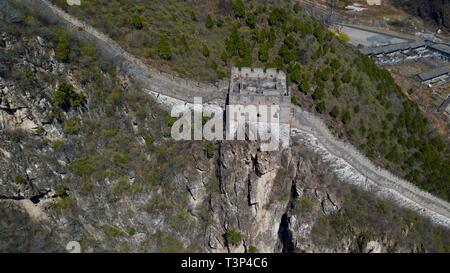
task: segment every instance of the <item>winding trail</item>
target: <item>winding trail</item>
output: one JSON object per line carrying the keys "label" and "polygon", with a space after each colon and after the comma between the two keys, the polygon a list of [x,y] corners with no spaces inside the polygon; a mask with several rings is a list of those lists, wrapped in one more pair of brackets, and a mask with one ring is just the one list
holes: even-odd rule
{"label": "winding trail", "polygon": [[[413,210],[437,224],[450,227],[450,203],[440,199],[406,181],[375,165],[354,147],[334,137],[320,118],[297,107],[293,107],[292,111],[293,115],[291,121],[293,142],[303,144],[321,156],[324,161],[329,163],[332,169],[338,177],[344,181],[358,186],[373,193],[387,198],[402,206]],[[80,37],[96,43],[102,54],[112,60],[146,92],[156,98],[158,102],[168,107],[176,103],[192,103],[194,96],[201,96],[203,101],[212,105],[223,106],[228,92],[228,82],[221,82],[214,85],[200,83],[184,79],[150,68],[137,58],[127,52],[114,41],[91,26],[67,13],[45,0],[22,0],[28,3],[31,8],[50,20],[56,20],[75,30]]]}
{"label": "winding trail", "polygon": [[328,162],[337,176],[343,180],[363,188],[369,191],[392,200],[401,206],[414,210],[419,214],[430,219],[435,223],[445,226],[450,227],[450,203],[438,198],[427,192],[420,189],[411,183],[394,175],[381,167],[377,166],[350,144],[342,141],[333,136],[323,121],[318,117],[297,107],[293,107],[292,131],[291,136],[295,142],[297,140],[315,152],[319,154],[324,161]]}

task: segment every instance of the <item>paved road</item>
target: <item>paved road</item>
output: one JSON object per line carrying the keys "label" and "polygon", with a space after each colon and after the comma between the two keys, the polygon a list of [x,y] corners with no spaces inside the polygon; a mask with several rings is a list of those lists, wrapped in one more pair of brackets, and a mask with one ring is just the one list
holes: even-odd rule
{"label": "paved road", "polygon": [[390,35],[354,27],[350,26],[344,26],[340,29],[349,35],[350,39],[350,44],[357,46],[361,45],[365,47],[372,47],[407,42],[408,40]]}

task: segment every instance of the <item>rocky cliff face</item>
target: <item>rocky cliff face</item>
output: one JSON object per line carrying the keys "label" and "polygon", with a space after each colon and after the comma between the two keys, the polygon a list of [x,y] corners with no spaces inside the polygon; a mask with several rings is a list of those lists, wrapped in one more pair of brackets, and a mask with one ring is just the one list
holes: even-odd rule
{"label": "rocky cliff face", "polygon": [[437,24],[446,28],[450,28],[450,0],[420,0],[416,1],[406,0],[392,0],[391,2],[395,5],[403,9],[412,14],[420,17],[426,20],[433,20]]}
{"label": "rocky cliff face", "polygon": [[264,252],[279,252],[282,248],[278,239],[279,228],[281,219],[286,210],[290,196],[293,172],[293,166],[291,166],[291,157],[289,149],[283,152],[270,154],[259,152],[256,145],[237,143],[225,143],[220,146],[217,167],[217,180],[220,189],[215,196],[211,209],[214,213],[214,226],[223,227],[216,232],[216,242],[221,242],[217,238],[231,230],[239,230],[243,239],[242,243],[236,244],[226,239],[227,246],[218,247],[215,251],[248,251],[254,248]]}
{"label": "rocky cliff face", "polygon": [[[41,192],[31,183],[38,176],[43,176],[55,172],[50,165],[45,163],[38,154],[44,157],[52,151],[46,147],[40,146],[43,140],[39,135],[44,135],[49,138],[63,135],[61,126],[56,119],[51,118],[52,103],[51,98],[53,89],[52,82],[45,82],[45,75],[53,75],[63,66],[55,60],[53,49],[39,37],[23,40],[18,40],[13,36],[2,33],[2,41],[4,46],[0,53],[4,65],[12,64],[12,72],[0,74],[0,129],[2,133],[0,147],[2,158],[0,165],[3,170],[11,170],[7,172],[1,172],[0,180],[1,195],[15,197],[26,195],[30,197]],[[50,156],[53,164],[57,161],[56,157]],[[11,176],[13,170],[20,176]],[[48,182],[55,183],[51,175]],[[38,147],[39,152],[32,150]],[[11,184],[7,181],[17,181]],[[32,75],[37,75],[33,79]]]}
{"label": "rocky cliff face", "polygon": [[[212,211],[217,215],[214,225],[222,228],[218,234],[226,234],[228,230],[238,229],[242,236],[242,244],[234,245],[229,242],[226,246],[217,248],[218,251],[248,251],[252,249],[264,252],[293,252],[297,240],[292,233],[298,226],[290,220],[296,217],[291,215],[290,210],[293,201],[303,195],[302,178],[311,176],[310,164],[306,163],[300,154],[290,149],[279,152],[266,153],[259,151],[256,144],[226,143],[220,146],[217,169],[217,176],[220,190],[217,195],[215,203],[212,207]],[[328,195],[320,190],[315,192],[319,200],[313,202],[320,202],[322,197]]]}
{"label": "rocky cliff face", "polygon": [[48,73],[55,74],[62,69],[62,65],[57,63],[53,49],[48,46],[41,37],[34,37],[30,40],[15,40],[15,37],[3,33],[0,44],[3,45],[3,50],[11,52],[18,51],[17,55],[11,54],[12,58],[5,60],[3,64],[14,63],[12,74],[17,78],[18,82],[13,82],[0,76],[0,128],[4,129],[22,129],[26,131],[31,132],[40,126],[48,126],[47,131],[55,129],[48,125],[52,123],[49,111],[51,108],[51,103],[50,99],[53,88],[52,84],[45,84],[45,79],[38,76],[36,79],[31,79],[32,75],[36,75]]}
{"label": "rocky cliff face", "polygon": [[[364,228],[345,221],[346,214],[351,213],[346,203],[354,190],[340,181],[327,170],[328,166],[308,150],[294,144],[292,148],[280,152],[266,153],[258,151],[258,145],[249,143],[224,143],[220,145],[216,168],[218,190],[214,191],[209,190],[208,196],[204,201],[209,207],[212,219],[207,227],[205,251],[220,252],[247,252],[251,251],[270,252],[369,252],[410,251],[406,246],[398,243],[389,235],[369,235]],[[236,241],[228,238],[230,232],[239,231],[241,241]],[[329,221],[333,222],[331,229],[321,223]]]}

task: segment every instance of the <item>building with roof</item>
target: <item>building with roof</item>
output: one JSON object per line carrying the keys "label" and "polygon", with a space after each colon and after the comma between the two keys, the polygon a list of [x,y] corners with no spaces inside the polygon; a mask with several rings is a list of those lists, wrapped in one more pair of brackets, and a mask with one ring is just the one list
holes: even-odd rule
{"label": "building with roof", "polygon": [[448,78],[450,75],[450,69],[447,67],[440,67],[429,71],[421,73],[417,75],[420,80],[424,83],[429,83],[433,82],[437,80],[442,80]]}
{"label": "building with roof", "polygon": [[439,111],[443,113],[448,116],[448,120],[450,124],[450,94],[447,98],[442,104],[439,108]]}
{"label": "building with roof", "polygon": [[390,65],[397,64],[402,62],[415,60],[423,58],[431,57],[434,53],[430,52],[427,48],[427,44],[423,41],[415,41],[413,42],[408,42],[377,47],[366,48],[362,48],[361,51],[362,53],[371,57],[377,64],[382,65]]}
{"label": "building with roof", "polygon": [[360,51],[364,54],[369,56],[373,58],[377,64],[396,64],[404,61],[422,59],[422,58],[435,57],[441,58],[445,61],[450,61],[450,45],[445,43],[436,43],[428,41],[415,41],[413,42],[409,42],[389,45],[377,47],[361,48]]}
{"label": "building with roof", "polygon": [[361,51],[364,54],[371,56],[376,56],[382,54],[389,54],[402,51],[406,51],[414,49],[421,49],[419,48],[425,49],[427,44],[423,41],[415,41],[413,42],[408,42],[402,43],[383,46],[377,47],[366,48],[362,48]]}
{"label": "building with roof", "polygon": [[450,113],[450,96],[449,96],[446,101],[442,104],[442,110],[446,111],[449,115]]}
{"label": "building with roof", "polygon": [[450,46],[449,44],[437,43],[436,44],[432,44],[428,46],[428,48],[440,54],[442,58],[446,60],[446,61],[450,61]]}

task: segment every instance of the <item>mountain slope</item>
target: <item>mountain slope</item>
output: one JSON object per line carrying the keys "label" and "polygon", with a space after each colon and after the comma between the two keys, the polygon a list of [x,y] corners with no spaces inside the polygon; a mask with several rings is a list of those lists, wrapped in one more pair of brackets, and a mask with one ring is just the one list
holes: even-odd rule
{"label": "mountain slope", "polygon": [[450,0],[417,0],[413,1],[409,0],[390,0],[394,5],[404,10],[413,15],[421,17],[421,18],[429,21],[433,21],[439,26],[447,28],[450,28]]}
{"label": "mountain slope", "polygon": [[[288,73],[288,80],[294,91],[294,102],[308,110],[318,112],[329,124],[338,136],[347,139],[378,164],[407,179],[424,189],[446,200],[450,200],[450,153],[448,140],[437,135],[432,123],[422,114],[417,104],[409,100],[395,83],[388,71],[377,68],[372,61],[340,42],[344,37],[335,36],[317,21],[306,15],[300,6],[284,1],[255,1],[245,4],[241,1],[201,1],[196,5],[182,1],[157,1],[150,6],[141,1],[118,1],[97,1],[69,7],[62,1],[54,1],[67,11],[87,21],[109,35],[124,47],[158,68],[200,80],[213,82],[226,76],[231,66],[277,67]],[[142,24],[135,25],[133,18]]]}
{"label": "mountain slope", "polygon": [[[391,203],[368,195],[339,181],[317,157],[297,144],[282,153],[261,153],[255,144],[218,142],[210,153],[206,142],[173,142],[169,136],[168,113],[141,91],[111,63],[99,57],[98,47],[78,39],[77,30],[70,30],[39,18],[22,7],[15,7],[7,2],[0,2],[2,15],[0,52],[1,64],[2,117],[9,117],[2,125],[0,192],[1,220],[0,251],[65,251],[66,244],[73,240],[80,241],[83,251],[149,251],[153,252],[200,251],[222,252],[229,251],[309,251],[367,252],[376,244],[384,251],[448,251],[448,229],[437,227],[408,210],[399,209]],[[34,207],[47,217],[35,218],[22,203],[26,200],[38,202]]]}

